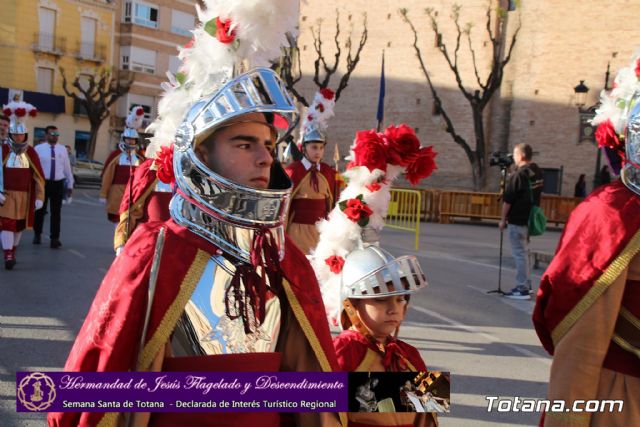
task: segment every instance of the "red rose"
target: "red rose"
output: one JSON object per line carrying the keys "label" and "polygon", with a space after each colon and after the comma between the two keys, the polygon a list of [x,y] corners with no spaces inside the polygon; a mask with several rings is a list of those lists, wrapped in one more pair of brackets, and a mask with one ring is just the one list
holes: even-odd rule
{"label": "red rose", "polygon": [[216,24],[216,37],[219,42],[226,44],[232,43],[235,39],[236,35],[235,36],[235,31],[230,31],[231,23],[230,18],[225,21],[221,21],[219,17],[217,17],[215,22]]}
{"label": "red rose", "polygon": [[325,260],[325,262],[330,268],[331,272],[335,274],[339,274],[342,270],[343,266],[345,262],[343,258],[339,256],[334,255],[329,257]]}
{"label": "red rose", "polygon": [[307,117],[307,121],[313,121],[313,117],[310,113]]}
{"label": "red rose", "polygon": [[193,38],[186,44],[185,44],[183,48],[186,49],[192,48],[194,43],[195,43],[195,39]]}
{"label": "red rose", "polygon": [[322,103],[318,103],[316,106],[316,109],[321,112],[324,112],[325,109],[323,104]]}
{"label": "red rose", "polygon": [[636,63],[635,73],[638,78],[640,78],[640,58],[639,58]]}
{"label": "red rose", "polygon": [[373,183],[366,185],[365,188],[367,188],[370,192],[374,192],[380,190],[381,188],[381,186],[379,182],[373,182]]}
{"label": "red rose", "polygon": [[357,223],[362,227],[367,226],[369,218],[373,212],[362,199],[362,194],[356,198],[351,199],[344,201],[340,203],[340,207],[343,212],[352,222]]}
{"label": "red rose", "polygon": [[435,161],[435,156],[438,154],[433,151],[432,147],[424,147],[419,150],[416,158],[406,167],[406,177],[411,184],[415,185],[419,183],[419,181],[430,176],[437,167]]}
{"label": "red rose", "polygon": [[4,108],[3,110],[3,114],[8,117],[10,117],[12,113],[12,110],[9,108]]}
{"label": "red rose", "polygon": [[136,110],[136,115],[139,116],[145,115],[144,114],[144,109],[140,107]]}
{"label": "red rose", "polygon": [[373,130],[361,131],[356,134],[356,143],[354,149],[354,162],[355,166],[366,166],[372,173],[376,168],[386,172],[387,166],[387,150],[380,135]]}
{"label": "red rose", "polygon": [[26,109],[24,108],[17,108],[15,111],[15,115],[18,117],[24,117],[26,114]]}
{"label": "red rose", "polygon": [[174,150],[173,144],[168,147],[161,147],[154,162],[156,166],[157,170],[157,176],[160,181],[166,184],[172,184],[175,180],[173,168],[173,148]]}
{"label": "red rose", "polygon": [[335,94],[331,89],[327,88],[322,88],[324,89],[320,89],[320,92],[323,97],[328,100],[332,100],[334,98]]}
{"label": "red rose", "polygon": [[599,147],[607,147],[615,151],[619,154],[624,155],[625,150],[624,145],[620,140],[616,132],[612,122],[609,119],[599,125],[595,133],[595,138],[598,143]]}
{"label": "red rose", "polygon": [[36,108],[34,108],[29,111],[29,116],[32,117],[36,117],[38,112]]}
{"label": "red rose", "polygon": [[388,149],[388,162],[394,165],[403,166],[409,165],[416,157],[420,148],[420,142],[413,129],[405,124],[398,126],[389,126],[384,133],[386,145]]}

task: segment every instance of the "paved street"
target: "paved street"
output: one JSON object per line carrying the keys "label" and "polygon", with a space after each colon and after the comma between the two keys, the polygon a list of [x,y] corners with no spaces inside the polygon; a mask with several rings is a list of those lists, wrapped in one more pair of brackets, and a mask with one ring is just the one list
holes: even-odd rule
{"label": "paved street", "polygon": [[[412,297],[407,320],[400,336],[420,350],[430,369],[452,371],[452,410],[450,415],[441,419],[441,426],[517,426],[537,424],[538,414],[487,412],[486,396],[539,398],[545,395],[550,361],[537,339],[531,323],[532,301],[513,301],[485,292],[497,288],[499,232],[495,226],[460,224],[422,224],[420,252],[413,251],[413,238],[409,233],[385,230],[382,244],[395,254],[407,253],[418,255],[429,282],[429,288]],[[72,205],[63,207],[62,249],[50,250],[47,238],[40,247],[32,245],[32,232],[25,233],[18,252],[18,263],[13,272],[0,270],[0,421],[1,426],[42,426],[46,417],[36,414],[16,414],[15,409],[15,372],[23,370],[60,370],[102,277],[113,259],[112,241],[113,225],[107,222],[103,207],[97,203],[97,190],[81,189],[76,191]],[[560,234],[556,230],[533,240],[533,248],[553,252]],[[505,235],[503,289],[510,289],[514,273],[507,240]],[[534,271],[534,284],[540,279],[541,271]]]}

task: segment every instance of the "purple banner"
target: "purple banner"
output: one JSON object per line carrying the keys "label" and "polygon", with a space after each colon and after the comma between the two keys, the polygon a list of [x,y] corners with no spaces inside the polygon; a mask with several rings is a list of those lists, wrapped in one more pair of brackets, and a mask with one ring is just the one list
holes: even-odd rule
{"label": "purple banner", "polygon": [[348,409],[348,394],[347,373],[297,372],[260,373],[254,372],[104,372],[100,373],[90,372],[75,373],[71,372],[17,372],[16,377],[16,403],[18,412],[244,412],[342,412]]}

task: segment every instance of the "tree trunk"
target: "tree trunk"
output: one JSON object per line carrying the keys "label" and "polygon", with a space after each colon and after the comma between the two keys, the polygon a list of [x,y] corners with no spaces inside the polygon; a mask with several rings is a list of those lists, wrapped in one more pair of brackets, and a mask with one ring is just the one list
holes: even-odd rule
{"label": "tree trunk", "polygon": [[475,151],[474,178],[474,191],[479,191],[484,189],[486,185],[486,156],[483,112],[479,105],[472,104],[472,108],[474,125],[474,131],[476,144]]}
{"label": "tree trunk", "polygon": [[97,122],[90,120],[90,134],[89,145],[87,148],[87,154],[89,159],[93,160],[95,152],[98,134],[101,123],[101,121]]}

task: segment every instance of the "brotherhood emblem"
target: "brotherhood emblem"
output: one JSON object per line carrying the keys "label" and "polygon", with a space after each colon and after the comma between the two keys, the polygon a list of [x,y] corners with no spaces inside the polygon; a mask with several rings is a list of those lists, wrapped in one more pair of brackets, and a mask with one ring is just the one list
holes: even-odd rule
{"label": "brotherhood emblem", "polygon": [[18,385],[17,390],[17,397],[22,404],[27,410],[34,411],[44,411],[52,405],[56,397],[56,389],[53,380],[45,374],[36,372],[23,378]]}

